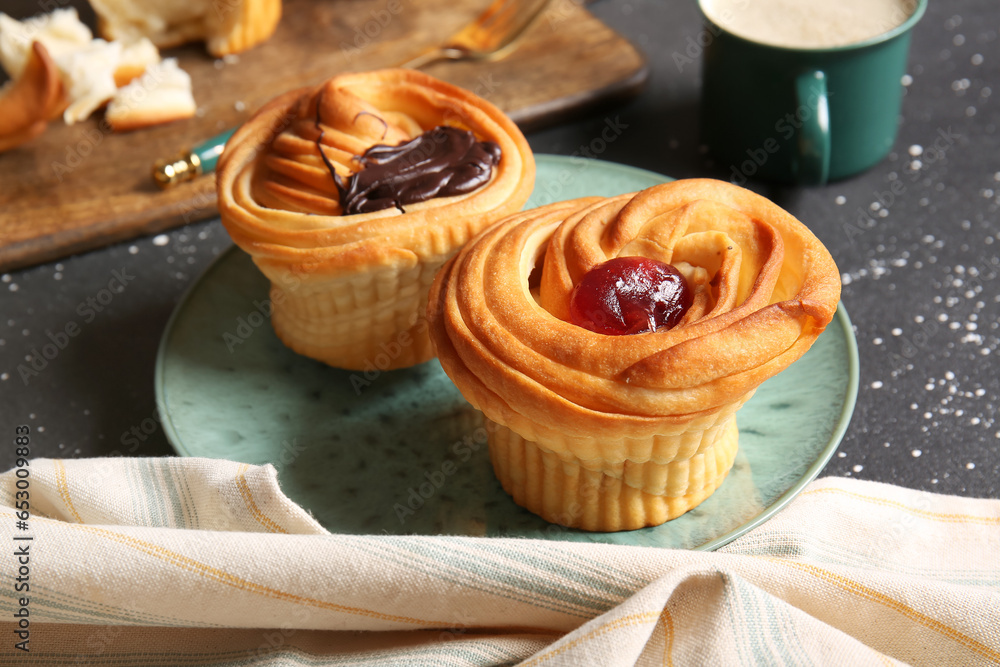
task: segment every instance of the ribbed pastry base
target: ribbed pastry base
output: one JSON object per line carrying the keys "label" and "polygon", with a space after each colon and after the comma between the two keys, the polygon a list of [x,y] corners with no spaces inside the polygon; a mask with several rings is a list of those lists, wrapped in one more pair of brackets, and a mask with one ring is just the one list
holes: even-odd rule
{"label": "ribbed pastry base", "polygon": [[[657,525],[677,517],[698,505],[714,492],[725,478],[733,464],[738,444],[738,432],[734,413],[729,413],[710,428],[702,430],[700,443],[691,457],[656,461],[582,461],[569,455],[561,456],[499,424],[492,424],[489,446],[494,470],[503,487],[516,503],[551,522],[574,528],[605,532],[628,530]],[[690,439],[690,432],[673,437]]]}
{"label": "ribbed pastry base", "polygon": [[271,300],[273,305],[272,324],[277,335],[287,346],[296,352],[338,368],[363,371],[384,371],[411,366],[433,358],[424,311],[430,285],[441,262],[419,264],[405,270],[385,270],[365,272],[350,276],[319,281],[316,276],[305,275],[299,282],[285,286],[272,281]]}

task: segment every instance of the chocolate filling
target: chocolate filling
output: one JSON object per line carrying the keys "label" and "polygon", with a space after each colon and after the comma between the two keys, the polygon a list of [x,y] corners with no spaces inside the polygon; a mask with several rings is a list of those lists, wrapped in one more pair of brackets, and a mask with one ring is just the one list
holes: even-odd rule
{"label": "chocolate filling", "polygon": [[434,197],[445,197],[472,192],[487,183],[501,156],[500,146],[495,143],[477,141],[471,131],[440,125],[405,143],[396,146],[374,145],[357,158],[363,168],[349,177],[345,183],[335,172],[319,148],[338,189],[343,214],[348,215],[375,211],[395,207],[402,211],[404,205],[428,200]]}

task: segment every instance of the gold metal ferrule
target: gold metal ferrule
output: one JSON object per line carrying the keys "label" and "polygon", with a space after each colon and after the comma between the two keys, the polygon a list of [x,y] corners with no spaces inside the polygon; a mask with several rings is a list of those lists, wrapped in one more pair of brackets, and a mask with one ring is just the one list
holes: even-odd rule
{"label": "gold metal ferrule", "polygon": [[162,190],[182,182],[194,179],[202,173],[202,163],[199,157],[193,152],[188,152],[172,160],[159,160],[154,164],[152,172],[153,179]]}

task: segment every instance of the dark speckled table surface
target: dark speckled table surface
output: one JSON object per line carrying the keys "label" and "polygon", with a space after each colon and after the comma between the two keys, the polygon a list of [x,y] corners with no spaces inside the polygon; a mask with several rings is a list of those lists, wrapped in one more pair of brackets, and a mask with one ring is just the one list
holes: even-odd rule
{"label": "dark speckled table surface", "polygon": [[[855,325],[861,361],[861,385],[854,417],[840,448],[823,473],[892,483],[936,492],[983,497],[1000,497],[1000,378],[998,374],[1000,295],[1000,134],[1000,5],[992,0],[933,1],[913,35],[899,135],[891,155],[866,173],[825,186],[799,189],[752,182],[747,185],[775,200],[811,227],[829,248],[843,273],[843,300]],[[162,431],[156,429],[136,446],[126,436],[156,414],[153,380],[157,347],[168,318],[184,291],[231,241],[216,219],[1,276],[0,288],[0,427],[12,436],[15,423],[31,425],[35,456],[80,457],[115,455],[159,456],[173,453]],[[651,76],[646,90],[631,103],[528,136],[534,151],[568,155],[588,149],[610,119],[624,129],[597,157],[678,177],[709,176],[728,178],[728,166],[715,164],[698,142],[700,63],[674,59],[702,29],[694,1],[665,3],[658,0],[598,0],[590,9],[637,44],[649,57]],[[70,324],[80,330],[38,373],[24,373],[33,355]],[[112,279],[128,283],[109,300],[102,293]],[[14,462],[13,446],[0,449],[0,463],[5,470]],[[882,195],[901,178],[906,184],[892,200]],[[941,136],[949,137],[947,151],[932,150]]]}

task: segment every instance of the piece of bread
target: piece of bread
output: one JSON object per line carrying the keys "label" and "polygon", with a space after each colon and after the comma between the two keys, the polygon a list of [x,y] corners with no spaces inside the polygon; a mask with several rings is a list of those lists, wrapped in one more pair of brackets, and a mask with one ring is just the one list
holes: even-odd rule
{"label": "piece of bread", "polygon": [[34,42],[40,42],[45,48],[50,58],[58,64],[65,55],[88,46],[93,38],[90,29],[80,21],[77,12],[74,8],[56,9],[51,14],[45,14],[19,21],[0,12],[0,64],[13,80],[19,79],[31,53],[31,47]]}
{"label": "piece of bread", "polygon": [[122,46],[120,42],[108,42],[102,39],[94,39],[87,45],[77,50],[66,53],[57,61],[67,93],[68,105],[63,113],[64,122],[69,125],[87,119],[92,112],[102,106],[112,98],[117,90],[115,74],[121,58]]}
{"label": "piece of bread", "polygon": [[106,39],[130,41],[147,36],[158,48],[166,48],[192,41],[204,40],[209,53],[218,56],[242,52],[269,38],[273,33],[281,17],[281,0],[90,0],[99,18],[99,31]]}
{"label": "piece of bread", "polygon": [[[662,523],[698,505],[722,483],[734,460],[738,440],[735,413],[761,383],[803,355],[835,314],[840,292],[840,275],[827,249],[800,221],[761,196],[728,183],[694,178],[656,186],[633,195],[562,202],[511,216],[485,230],[440,271],[430,293],[428,310],[433,344],[443,368],[468,400],[491,420],[490,451],[497,476],[516,502],[549,521],[593,531],[629,530]],[[572,323],[569,302],[575,286],[590,269],[614,257],[645,257],[675,265],[693,291],[693,304],[673,329],[630,335],[599,334]]]}
{"label": "piece of bread", "polygon": [[56,109],[62,106],[62,83],[57,69],[42,42],[34,42],[29,50],[29,56],[16,79],[7,83],[0,91],[0,153],[28,141],[43,132]]}
{"label": "piece of bread", "polygon": [[[218,203],[222,221],[235,242],[252,256],[255,263],[271,281],[272,324],[279,337],[294,351],[341,368],[381,371],[420,363],[432,357],[424,314],[428,289],[436,271],[468,238],[493,221],[521,208],[533,188],[535,168],[531,149],[515,124],[493,105],[474,94],[417,71],[396,69],[340,75],[317,87],[293,91],[274,99],[243,125],[229,141],[217,168]],[[444,125],[471,133],[476,141],[496,143],[500,156],[485,183],[472,191],[369,212],[342,215],[344,207],[333,171],[345,186],[353,174],[366,171],[359,158],[374,145],[397,146]]]}
{"label": "piece of bread", "polygon": [[125,86],[145,72],[148,67],[155,65],[161,61],[158,49],[148,38],[142,37],[135,41],[123,43],[120,59],[114,74],[115,83],[120,88]]}
{"label": "piece of bread", "polygon": [[144,74],[117,91],[106,110],[105,117],[115,131],[129,131],[148,126],[160,124],[194,116],[196,111],[196,105],[191,92],[191,77],[178,67],[176,59],[171,58],[149,67]]}
{"label": "piece of bread", "polygon": [[32,36],[45,47],[59,71],[65,92],[63,108],[54,109],[53,115],[62,114],[67,125],[83,120],[113,97],[118,87],[125,85],[161,59],[153,42],[143,37],[127,42],[108,42],[102,39],[94,39],[90,30],[80,21],[75,9],[69,8],[19,21],[0,13],[0,63],[13,79],[20,77],[29,56]]}

